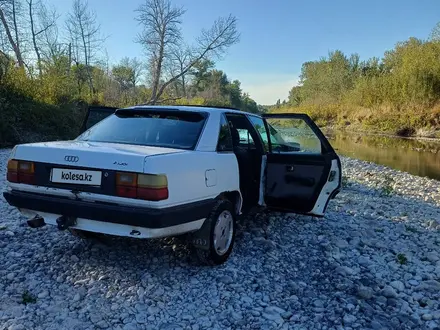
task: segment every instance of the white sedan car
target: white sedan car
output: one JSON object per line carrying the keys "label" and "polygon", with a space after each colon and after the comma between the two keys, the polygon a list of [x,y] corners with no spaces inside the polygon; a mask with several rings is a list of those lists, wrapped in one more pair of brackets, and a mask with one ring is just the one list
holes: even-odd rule
{"label": "white sedan car", "polygon": [[339,158],[326,138],[312,120],[305,114],[273,114],[261,116],[227,108],[191,106],[135,106],[116,110],[83,132],[79,137],[71,141],[46,142],[17,145],[12,151],[7,169],[7,189],[4,193],[5,199],[29,218],[28,223],[33,229],[47,224],[85,236],[96,233],[141,238],[154,238],[187,234],[199,257],[209,264],[219,264],[225,262],[233,249],[237,217],[255,207],[264,207],[283,212],[323,216],[329,202],[341,190],[341,164]]}

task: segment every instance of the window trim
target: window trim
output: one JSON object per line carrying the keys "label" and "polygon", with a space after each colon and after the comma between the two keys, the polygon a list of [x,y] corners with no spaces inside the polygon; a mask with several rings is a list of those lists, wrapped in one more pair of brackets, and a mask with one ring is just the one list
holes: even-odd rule
{"label": "window trim", "polygon": [[[216,150],[214,150],[218,153],[232,153],[234,152],[232,140],[232,133],[230,129],[230,126],[225,113],[223,111],[220,115],[219,126],[219,130],[217,138]],[[222,125],[222,120],[223,118],[228,128],[229,133],[231,138],[231,149],[229,150],[218,150],[219,146],[219,142],[221,129]]]}

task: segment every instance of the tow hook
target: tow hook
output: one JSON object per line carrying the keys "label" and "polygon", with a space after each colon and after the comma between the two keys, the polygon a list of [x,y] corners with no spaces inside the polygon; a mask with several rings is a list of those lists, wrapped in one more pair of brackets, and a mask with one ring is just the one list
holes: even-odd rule
{"label": "tow hook", "polygon": [[76,218],[72,217],[64,216],[60,216],[62,217],[57,218],[56,222],[59,230],[65,230],[71,226],[76,225]]}
{"label": "tow hook", "polygon": [[28,226],[32,228],[37,228],[45,226],[46,224],[43,218],[39,216],[35,216],[34,218],[27,221]]}

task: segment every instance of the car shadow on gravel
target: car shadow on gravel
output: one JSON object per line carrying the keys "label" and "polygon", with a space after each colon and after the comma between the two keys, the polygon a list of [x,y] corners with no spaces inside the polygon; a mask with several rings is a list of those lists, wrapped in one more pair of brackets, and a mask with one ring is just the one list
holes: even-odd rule
{"label": "car shadow on gravel", "polygon": [[[278,293],[280,297],[294,293],[300,294],[305,290],[296,284],[294,280],[305,283],[321,281],[329,275],[330,270],[326,268],[325,258],[321,246],[317,243],[313,227],[320,224],[323,220],[314,220],[310,217],[304,216],[292,217],[263,212],[252,215],[243,219],[239,223],[233,252],[227,263],[216,267],[201,266],[189,247],[178,238],[143,240],[127,238],[107,237],[102,239],[82,240],[49,228],[53,238],[59,240],[47,252],[44,262],[54,270],[54,277],[60,276],[64,272],[75,274],[66,281],[76,285],[94,282],[100,278],[105,282],[113,278],[124,282],[141,283],[165,281],[170,284],[189,283],[194,276],[209,276],[215,279],[219,278],[227,285],[245,280],[251,284],[252,290],[271,291],[274,285],[278,287],[274,292]],[[84,278],[82,269],[93,270],[95,276],[91,278]],[[58,260],[64,265],[57,271],[58,265],[51,264],[53,260]],[[111,269],[111,278],[104,276]],[[272,283],[270,279],[276,279],[279,283]],[[240,280],[240,274],[247,277]]]}
{"label": "car shadow on gravel", "polygon": [[[173,237],[157,239],[139,239],[133,238],[102,235],[92,239],[82,239],[74,237],[69,238],[69,242],[73,243],[69,251],[59,252],[69,255],[84,256],[91,257],[98,254],[101,258],[92,258],[95,266],[103,265],[104,266],[108,263],[125,267],[130,267],[142,269],[144,271],[153,265],[163,264],[165,268],[171,268],[176,266],[200,269],[219,269],[227,267],[228,262],[222,265],[214,266],[205,266],[200,263],[195,255],[194,250],[188,242],[186,236]],[[269,215],[255,214],[250,217],[242,218],[238,223],[233,253],[228,261],[237,257],[236,254],[246,246],[246,236],[249,231],[258,236],[267,239],[268,237],[267,228]],[[273,247],[277,245],[272,241]],[[54,231],[59,234],[55,229]]]}

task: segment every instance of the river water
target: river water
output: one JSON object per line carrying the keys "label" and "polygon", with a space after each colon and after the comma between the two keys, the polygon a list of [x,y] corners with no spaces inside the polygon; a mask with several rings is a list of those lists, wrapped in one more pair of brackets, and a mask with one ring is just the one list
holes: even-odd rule
{"label": "river water", "polygon": [[414,175],[440,180],[440,141],[407,139],[403,138],[378,135],[371,135],[355,133],[335,132],[325,132],[326,135],[338,154],[350,157],[372,162],[410,173]]}
{"label": "river water", "polygon": [[409,139],[389,136],[352,133],[329,131],[323,131],[336,151],[340,155],[346,156],[372,162],[410,173],[414,175],[435,179],[440,181],[440,141]]}

